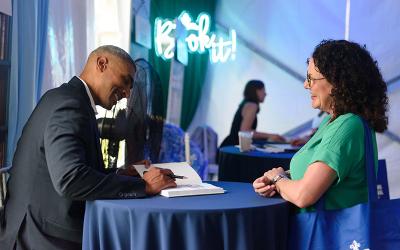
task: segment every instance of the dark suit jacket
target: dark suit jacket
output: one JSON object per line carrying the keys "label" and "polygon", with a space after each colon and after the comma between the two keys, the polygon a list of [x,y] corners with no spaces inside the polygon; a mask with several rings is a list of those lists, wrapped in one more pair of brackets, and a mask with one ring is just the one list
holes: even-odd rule
{"label": "dark suit jacket", "polygon": [[31,115],[24,128],[18,143],[8,184],[8,198],[5,209],[6,217],[5,227],[1,229],[0,244],[2,250],[12,249],[21,226],[24,225],[29,237],[29,243],[33,249],[58,249],[49,239],[46,243],[46,238],[56,238],[81,243],[85,200],[145,197],[145,182],[141,179],[108,173],[104,170],[95,116],[83,83],[75,76],[70,82],[49,91],[43,96]]}

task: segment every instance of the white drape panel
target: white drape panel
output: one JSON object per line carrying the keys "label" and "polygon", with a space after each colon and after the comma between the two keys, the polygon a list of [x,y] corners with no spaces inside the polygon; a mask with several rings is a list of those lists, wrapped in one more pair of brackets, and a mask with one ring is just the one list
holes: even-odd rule
{"label": "white drape panel", "polygon": [[130,42],[130,28],[131,22],[130,18],[131,12],[131,0],[91,0],[88,2],[93,2],[92,4],[94,8],[94,28],[95,46],[97,47],[102,45],[111,44],[120,47],[128,52],[129,52]]}
{"label": "white drape panel", "polygon": [[87,16],[86,9],[86,2],[78,0],[63,1],[51,0],[49,2],[48,30],[46,54],[46,60],[44,68],[44,80],[42,88],[42,94],[52,88],[59,86],[63,83],[67,82],[75,75],[79,75],[82,70],[85,63],[88,52],[86,39],[87,35],[87,27],[88,19],[93,18]]}

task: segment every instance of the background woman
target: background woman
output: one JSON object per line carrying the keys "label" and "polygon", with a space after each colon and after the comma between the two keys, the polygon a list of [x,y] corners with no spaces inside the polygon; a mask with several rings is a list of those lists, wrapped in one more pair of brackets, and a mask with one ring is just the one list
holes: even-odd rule
{"label": "background woman", "polygon": [[387,104],[386,85],[376,63],[365,48],[355,43],[342,40],[328,40],[320,43],[315,49],[311,57],[308,61],[307,78],[304,84],[304,88],[310,91],[311,107],[324,111],[329,114],[323,121],[315,134],[293,158],[290,165],[291,179],[286,176],[284,170],[280,167],[272,169],[254,181],[253,185],[256,192],[263,196],[271,196],[278,192],[285,199],[306,211],[325,193],[325,209],[335,209],[348,207],[368,201],[368,194],[365,171],[364,136],[364,130],[361,118],[365,119],[373,131],[373,143],[375,150],[375,161],[377,161],[376,140],[374,131],[382,132],[387,128],[388,120],[386,114]]}
{"label": "background woman", "polygon": [[224,146],[233,145],[239,145],[238,131],[253,131],[253,139],[264,139],[266,140],[283,142],[286,140],[278,134],[274,134],[256,131],[257,123],[257,115],[260,109],[258,104],[263,102],[267,94],[265,90],[265,87],[263,82],[259,80],[251,80],[246,84],[243,96],[244,94],[244,100],[240,104],[236,112],[234,117],[229,135],[225,138],[220,147]]}

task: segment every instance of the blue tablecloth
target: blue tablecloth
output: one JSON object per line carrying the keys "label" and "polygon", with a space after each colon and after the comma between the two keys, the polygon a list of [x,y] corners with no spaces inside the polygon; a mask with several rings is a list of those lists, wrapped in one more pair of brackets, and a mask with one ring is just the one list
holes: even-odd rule
{"label": "blue tablecloth", "polygon": [[224,181],[247,182],[252,183],[257,178],[263,175],[264,172],[279,166],[289,170],[291,157],[292,158],[295,153],[294,152],[274,153],[268,153],[255,150],[247,152],[240,152],[239,148],[235,146],[227,146],[219,148],[219,156],[218,160],[219,170],[219,175],[218,177],[220,181]]}
{"label": "blue tablecloth", "polygon": [[166,249],[204,250],[221,249],[237,250],[250,249],[286,249],[288,229],[289,203],[280,198],[264,198],[254,193],[252,186],[246,183],[210,182],[213,184],[222,187],[226,190],[226,194],[169,198],[158,196],[143,199],[121,200],[100,200],[87,202],[84,222],[83,249],[100,249],[113,250],[120,249],[125,250],[129,249],[142,250],[147,249],[151,250]]}

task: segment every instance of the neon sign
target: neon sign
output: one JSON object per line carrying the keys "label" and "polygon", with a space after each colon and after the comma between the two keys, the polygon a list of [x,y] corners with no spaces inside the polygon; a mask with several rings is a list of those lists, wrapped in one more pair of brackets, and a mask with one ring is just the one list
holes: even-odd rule
{"label": "neon sign", "polygon": [[[200,13],[195,23],[192,21],[192,17],[184,10],[176,20],[156,18],[155,23],[155,48],[156,54],[166,60],[173,58],[175,54],[176,42],[178,45],[178,59],[179,57],[179,53],[187,53],[187,49],[192,53],[197,52],[201,54],[208,50],[209,50],[210,59],[212,63],[225,62],[230,58],[234,61],[236,53],[236,31],[232,29],[230,32],[230,40],[225,40],[221,37],[217,38],[213,32],[209,32],[210,26],[210,16],[205,13]],[[182,47],[182,43],[186,44],[185,48]]]}

